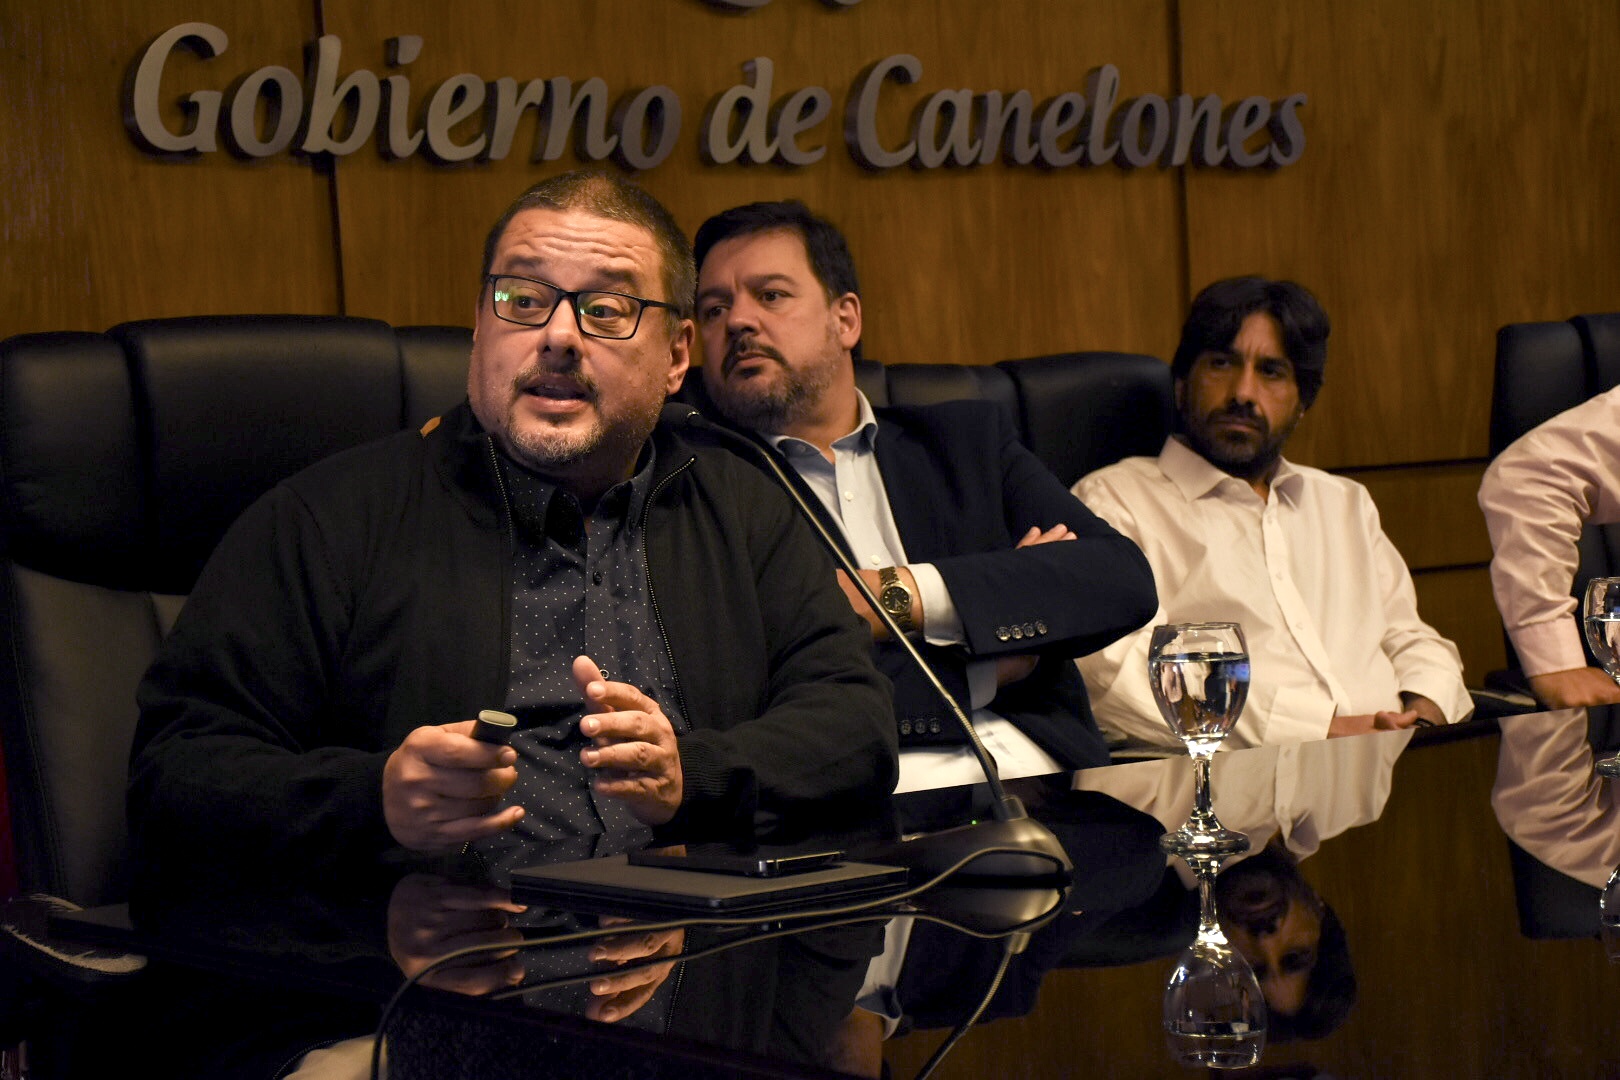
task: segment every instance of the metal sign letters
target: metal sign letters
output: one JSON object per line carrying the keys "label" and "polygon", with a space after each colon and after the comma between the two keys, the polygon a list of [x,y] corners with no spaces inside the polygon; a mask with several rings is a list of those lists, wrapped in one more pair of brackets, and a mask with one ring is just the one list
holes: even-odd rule
{"label": "metal sign letters", "polygon": [[[387,73],[342,69],[342,41],[327,34],[308,47],[303,74],[279,65],[263,65],[234,80],[228,91],[194,90],[180,99],[184,122],[165,117],[160,94],[167,66],[180,47],[210,61],[227,52],[228,34],[213,24],[189,21],[160,34],[133,63],[124,96],[125,126],[138,146],[154,154],[191,156],[225,150],[250,160],[285,153],[344,156],[371,144],[389,159],[423,155],[439,163],[503,160],[516,150],[534,161],[554,161],[570,150],[587,163],[611,159],[636,171],[656,168],[673,154],[682,132],[683,104],[670,86],[658,85],[612,94],[604,79],[484,77],[463,72],[419,94],[405,69],[423,53],[423,39],[404,35],[387,41]],[[869,169],[975,167],[993,164],[1054,168],[1114,165],[1123,168],[1194,165],[1242,169],[1286,166],[1300,159],[1306,140],[1299,113],[1308,98],[1300,92],[1275,101],[1254,95],[1228,104],[1215,94],[1120,98],[1121,72],[1111,63],[1092,69],[1079,88],[1037,102],[1029,90],[942,89],[908,94],[898,88],[923,83],[924,67],[916,56],[900,53],[869,64],[844,95],[842,138],[849,156]],[[837,133],[828,131],[835,96],[822,86],[776,88],[773,61],[761,55],[742,64],[744,79],[710,99],[696,132],[698,153],[708,165],[755,164],[801,167],[821,162]],[[519,147],[520,131],[533,131]]]}

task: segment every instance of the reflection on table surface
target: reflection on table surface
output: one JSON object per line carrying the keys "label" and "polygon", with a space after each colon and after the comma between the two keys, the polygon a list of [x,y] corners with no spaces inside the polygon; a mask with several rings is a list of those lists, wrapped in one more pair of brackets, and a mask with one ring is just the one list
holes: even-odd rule
{"label": "reflection on table surface", "polygon": [[[237,875],[203,875],[172,895],[140,895],[131,910],[156,961],[137,1001],[120,1005],[143,1024],[126,1052],[160,1054],[170,1076],[266,1076],[317,1041],[368,1038],[384,1002],[409,974],[421,980],[389,1021],[391,1075],[602,1075],[610,1062],[636,1063],[648,1075],[817,1075],[828,1066],[869,1073],[881,1052],[896,1077],[910,1077],[1000,980],[980,1022],[945,1058],[935,1076],[1184,1076],[1167,1057],[1159,1011],[1166,977],[1198,924],[1192,876],[1157,852],[1157,834],[1180,823],[1191,800],[1190,762],[1181,757],[1080,773],[1074,794],[1051,791],[1038,807],[1076,861],[1073,887],[1010,893],[957,882],[876,910],[801,923],[772,914],[733,927],[604,925],[601,916],[516,905],[494,880],[463,864],[377,867],[313,889]],[[1520,933],[1521,908],[1504,833],[1585,890],[1595,931],[1596,872],[1617,851],[1608,783],[1593,780],[1580,717],[1548,714],[1503,720],[1505,736],[1435,739],[1398,732],[1217,755],[1214,792],[1221,820],[1252,835],[1254,854],[1226,865],[1217,883],[1221,925],[1254,966],[1274,1015],[1261,1067],[1288,1076],[1596,1076],[1620,1071],[1619,975],[1595,937],[1533,941]],[[902,1028],[878,1049],[873,1029],[850,1024],[854,1000],[886,919],[899,912],[918,916],[892,987]],[[1499,750],[1504,761],[1497,808],[1517,807],[1498,828],[1490,803]],[[468,944],[489,949],[433,969],[434,959]]]}
{"label": "reflection on table surface", "polygon": [[[1383,733],[1288,747],[1267,747],[1216,756],[1215,799],[1223,823],[1251,832],[1261,850],[1294,863],[1303,882],[1339,919],[1357,987],[1355,1003],[1336,1030],[1322,1037],[1269,1042],[1256,1075],[1362,1077],[1576,1077],[1620,1075],[1620,967],[1611,966],[1596,933],[1597,888],[1581,880],[1584,928],[1530,919],[1526,929],[1561,931],[1564,941],[1521,933],[1526,908],[1549,898],[1516,867],[1491,805],[1500,747],[1505,766],[1511,743],[1537,749],[1540,763],[1581,761],[1585,722],[1537,714],[1502,719],[1503,740],[1488,723],[1466,732]],[[1059,969],[1049,973],[1029,1014],[989,1024],[964,1041],[938,1075],[969,1078],[1022,1062],[1019,1076],[1188,1076],[1165,1059],[1157,1008],[1173,958],[1161,957],[1137,965]],[[1587,854],[1594,874],[1615,850],[1613,795],[1591,776],[1591,753],[1585,751],[1585,772],[1533,770],[1531,788],[1564,801],[1541,799],[1527,817]],[[1191,800],[1189,762],[1170,760],[1083,773],[1078,782],[1146,807],[1166,829],[1179,823]],[[941,1036],[924,1030],[886,1048],[896,1076],[906,1076]],[[1245,862],[1236,862],[1221,875],[1233,893]]]}

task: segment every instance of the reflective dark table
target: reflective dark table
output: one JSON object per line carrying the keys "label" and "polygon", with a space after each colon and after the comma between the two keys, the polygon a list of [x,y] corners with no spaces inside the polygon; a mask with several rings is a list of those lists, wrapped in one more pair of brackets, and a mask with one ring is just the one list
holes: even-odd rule
{"label": "reflective dark table", "polygon": [[[519,906],[462,865],[373,867],[315,890],[233,874],[134,904],[134,931],[106,912],[102,941],[139,944],[153,959],[139,991],[114,1006],[126,1022],[110,1057],[162,1064],[164,1076],[271,1076],[320,1040],[367,1040],[407,974],[422,977],[388,1015],[390,1076],[819,1076],[875,1070],[879,1053],[893,1077],[913,1077],[970,1014],[984,1013],[937,1066],[937,1077],[1184,1076],[1168,1058],[1160,1011],[1167,976],[1198,924],[1191,874],[1156,851],[1157,834],[1180,823],[1191,800],[1191,763],[1170,758],[1083,772],[1073,796],[1052,790],[1033,800],[1076,859],[1072,888],[1014,890],[956,881],[910,900],[800,923],[774,912],[731,928],[635,929],[557,949],[517,944],[596,930],[601,916]],[[1223,868],[1222,924],[1253,962],[1273,1006],[1268,1043],[1253,1076],[1527,1077],[1620,1075],[1620,974],[1599,937],[1593,866],[1607,858],[1607,782],[1562,775],[1591,766],[1576,750],[1531,754],[1503,767],[1520,778],[1512,845],[1490,804],[1502,742],[1493,724],[1417,734],[1395,733],[1219,754],[1213,782],[1220,819],[1251,836],[1256,855]],[[892,1037],[846,1022],[882,922],[899,913],[913,916],[904,955],[879,995],[899,1018]],[[1534,748],[1583,718],[1506,718]],[[422,975],[449,948],[483,942],[500,950]],[[1540,880],[1523,872],[1526,857],[1548,873]],[[653,976],[620,975],[641,962]],[[1541,792],[1559,805],[1535,811]]]}
{"label": "reflective dark table", "polygon": [[[1620,821],[1611,792],[1590,774],[1591,751],[1581,752],[1586,719],[1578,713],[1505,717],[1499,723],[1512,743],[1549,748],[1549,732],[1561,734],[1557,747],[1517,766],[1530,774],[1524,812],[1539,854],[1576,872],[1584,860],[1587,882],[1512,850],[1491,802],[1503,740],[1492,721],[1408,734],[1383,733],[1293,747],[1246,750],[1216,757],[1215,804],[1223,822],[1295,852],[1299,873],[1341,922],[1357,993],[1341,1022],[1326,1036],[1268,1043],[1254,1077],[1620,1077],[1620,972],[1597,934],[1598,868],[1620,853]],[[1188,1076],[1167,1060],[1159,1006],[1174,956],[1162,955],[1133,964],[1064,967],[1048,972],[1028,1013],[985,1024],[962,1041],[937,1075],[951,1077]],[[1191,788],[1170,777],[1191,769],[1182,762],[1119,766],[1082,775],[1081,781],[1149,806],[1167,827],[1177,824],[1191,800]],[[943,1035],[930,1029],[890,1042],[885,1052],[896,1077],[909,1076]]]}

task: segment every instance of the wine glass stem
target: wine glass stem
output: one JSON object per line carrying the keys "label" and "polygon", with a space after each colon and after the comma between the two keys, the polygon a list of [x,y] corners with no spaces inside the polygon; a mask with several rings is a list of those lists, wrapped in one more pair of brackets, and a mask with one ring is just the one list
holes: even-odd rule
{"label": "wine glass stem", "polygon": [[1195,772],[1195,806],[1194,817],[1201,821],[1209,821],[1214,818],[1210,785],[1210,771],[1211,763],[1209,754],[1196,753],[1193,755]]}
{"label": "wine glass stem", "polygon": [[1201,939],[1218,939],[1221,944],[1225,944],[1226,940],[1219,925],[1214,886],[1214,875],[1211,871],[1198,874],[1200,901],[1200,922],[1198,934]]}

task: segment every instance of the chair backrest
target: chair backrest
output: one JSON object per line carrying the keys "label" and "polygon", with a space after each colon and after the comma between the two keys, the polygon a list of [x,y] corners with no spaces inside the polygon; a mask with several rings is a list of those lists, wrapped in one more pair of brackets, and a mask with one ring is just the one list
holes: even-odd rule
{"label": "chair backrest", "polygon": [[1017,391],[1020,425],[1027,445],[1065,485],[1071,485],[1084,475],[1129,456],[1158,455],[1171,429],[1173,398],[1169,365],[1154,357],[1132,353],[1088,351],[1006,361],[996,365],[1008,373]]}
{"label": "chair backrest", "polygon": [[[1091,351],[1009,360],[991,365],[937,364],[886,364],[865,358],[856,362],[856,385],[875,406],[933,404],[949,400],[974,399],[993,401],[1005,411],[1026,446],[1067,486],[1087,473],[1131,455],[1157,455],[1171,428],[1172,396],[1169,366],[1156,358],[1139,354]],[[678,398],[711,415],[715,412],[699,375],[689,375]]]}
{"label": "chair backrest", "polygon": [[106,333],[29,334],[0,342],[0,593],[0,720],[21,886],[89,905],[122,898],[127,881],[124,800],[128,753],[136,716],[133,692],[202,566],[223,532],[246,506],[281,479],[334,452],[424,421],[464,396],[469,331],[434,327],[394,329],[376,320],[305,316],[251,316],[157,320],[124,324]]}

